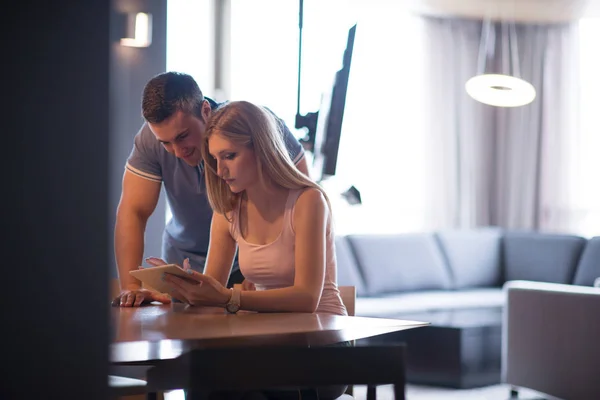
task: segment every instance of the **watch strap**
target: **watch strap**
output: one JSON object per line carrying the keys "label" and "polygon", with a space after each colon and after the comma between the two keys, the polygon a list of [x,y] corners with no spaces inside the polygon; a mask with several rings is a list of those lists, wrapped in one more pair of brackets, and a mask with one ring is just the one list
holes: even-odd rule
{"label": "watch strap", "polygon": [[241,292],[239,288],[235,287],[231,289],[232,293],[230,298],[226,306],[226,310],[231,313],[236,313],[240,308],[241,303],[240,305]]}

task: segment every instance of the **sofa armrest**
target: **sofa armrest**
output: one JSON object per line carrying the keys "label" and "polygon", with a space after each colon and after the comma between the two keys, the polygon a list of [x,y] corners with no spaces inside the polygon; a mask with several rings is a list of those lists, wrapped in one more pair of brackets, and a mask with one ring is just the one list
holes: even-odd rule
{"label": "sofa armrest", "polygon": [[506,306],[504,311],[503,334],[502,377],[504,382],[514,386],[532,389],[555,397],[575,400],[596,398],[600,391],[600,380],[597,375],[600,370],[600,289],[591,287],[526,281],[509,281],[504,286],[506,297]]}

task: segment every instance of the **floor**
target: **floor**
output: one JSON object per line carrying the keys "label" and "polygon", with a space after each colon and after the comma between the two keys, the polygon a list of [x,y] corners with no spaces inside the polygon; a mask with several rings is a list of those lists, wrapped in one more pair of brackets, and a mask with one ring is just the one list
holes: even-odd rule
{"label": "floor", "polygon": [[[450,389],[423,386],[407,385],[406,390],[406,400],[509,400],[510,393],[510,389],[508,385],[495,385],[481,388],[464,390]],[[377,400],[393,400],[393,394],[391,386],[385,385],[377,388]],[[540,396],[538,393],[528,390],[521,390],[519,394],[519,399],[526,400],[552,400],[549,398]],[[366,399],[366,387],[362,386],[355,386],[353,397],[357,400],[361,400]],[[182,391],[174,391],[165,394],[165,400],[185,400]]]}
{"label": "floor", "polygon": [[[409,400],[509,400],[510,396],[510,387],[507,385],[496,385],[473,389],[463,390],[411,385],[407,385],[406,390],[406,399]],[[382,386],[377,388],[377,400],[393,400],[393,394],[390,386]],[[540,400],[545,399],[539,393],[527,390],[521,390],[519,394],[519,399],[526,400]],[[355,388],[354,395],[355,399],[366,399],[366,388],[359,386]]]}

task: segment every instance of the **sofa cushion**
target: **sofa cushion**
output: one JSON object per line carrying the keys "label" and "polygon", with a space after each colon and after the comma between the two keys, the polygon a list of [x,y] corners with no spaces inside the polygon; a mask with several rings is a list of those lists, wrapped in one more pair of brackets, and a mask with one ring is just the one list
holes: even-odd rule
{"label": "sofa cushion", "polygon": [[572,282],[577,264],[586,242],[584,238],[578,236],[531,232],[506,231],[502,240],[503,272],[505,281],[516,280],[526,280],[567,284]]}
{"label": "sofa cushion", "polygon": [[423,313],[446,310],[486,308],[504,306],[505,294],[501,288],[471,289],[453,291],[443,290],[403,293],[377,297],[366,297],[356,299],[356,316],[391,318],[406,318],[419,319],[414,317],[415,313]]}
{"label": "sofa cushion", "polygon": [[573,283],[574,285],[593,286],[595,278],[600,278],[600,236],[589,239],[584,249],[578,265]]}
{"label": "sofa cushion", "polygon": [[395,235],[348,235],[347,238],[352,248],[365,283],[367,294],[371,296],[387,293],[421,290],[451,289],[451,279],[449,271],[437,242],[433,234],[397,234]]}
{"label": "sofa cushion", "polygon": [[443,254],[446,256],[453,280],[453,287],[457,289],[481,287],[501,287],[500,255],[502,230],[498,228],[481,228],[470,230],[445,230],[437,233]]}
{"label": "sofa cushion", "polygon": [[361,274],[356,263],[350,247],[345,236],[337,236],[335,239],[335,250],[337,262],[337,282],[338,286],[354,286],[356,289],[356,296],[365,296],[366,291]]}

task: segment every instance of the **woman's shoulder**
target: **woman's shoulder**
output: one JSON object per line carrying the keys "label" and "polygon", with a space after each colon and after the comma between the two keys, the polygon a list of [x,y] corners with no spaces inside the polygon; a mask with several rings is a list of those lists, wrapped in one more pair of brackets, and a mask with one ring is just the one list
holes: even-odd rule
{"label": "woman's shoulder", "polygon": [[218,223],[223,226],[228,226],[231,224],[233,215],[232,212],[228,212],[224,213],[213,212],[213,223]]}
{"label": "woman's shoulder", "polygon": [[295,206],[296,211],[306,211],[318,209],[323,209],[327,208],[327,203],[324,195],[322,191],[316,188],[311,187],[300,190],[298,195]]}
{"label": "woman's shoulder", "polygon": [[308,232],[314,232],[317,226],[324,224],[329,226],[330,222],[330,213],[328,203],[323,192],[317,188],[310,187],[302,190],[299,195],[293,211],[292,224],[292,229],[295,233],[298,228]]}

